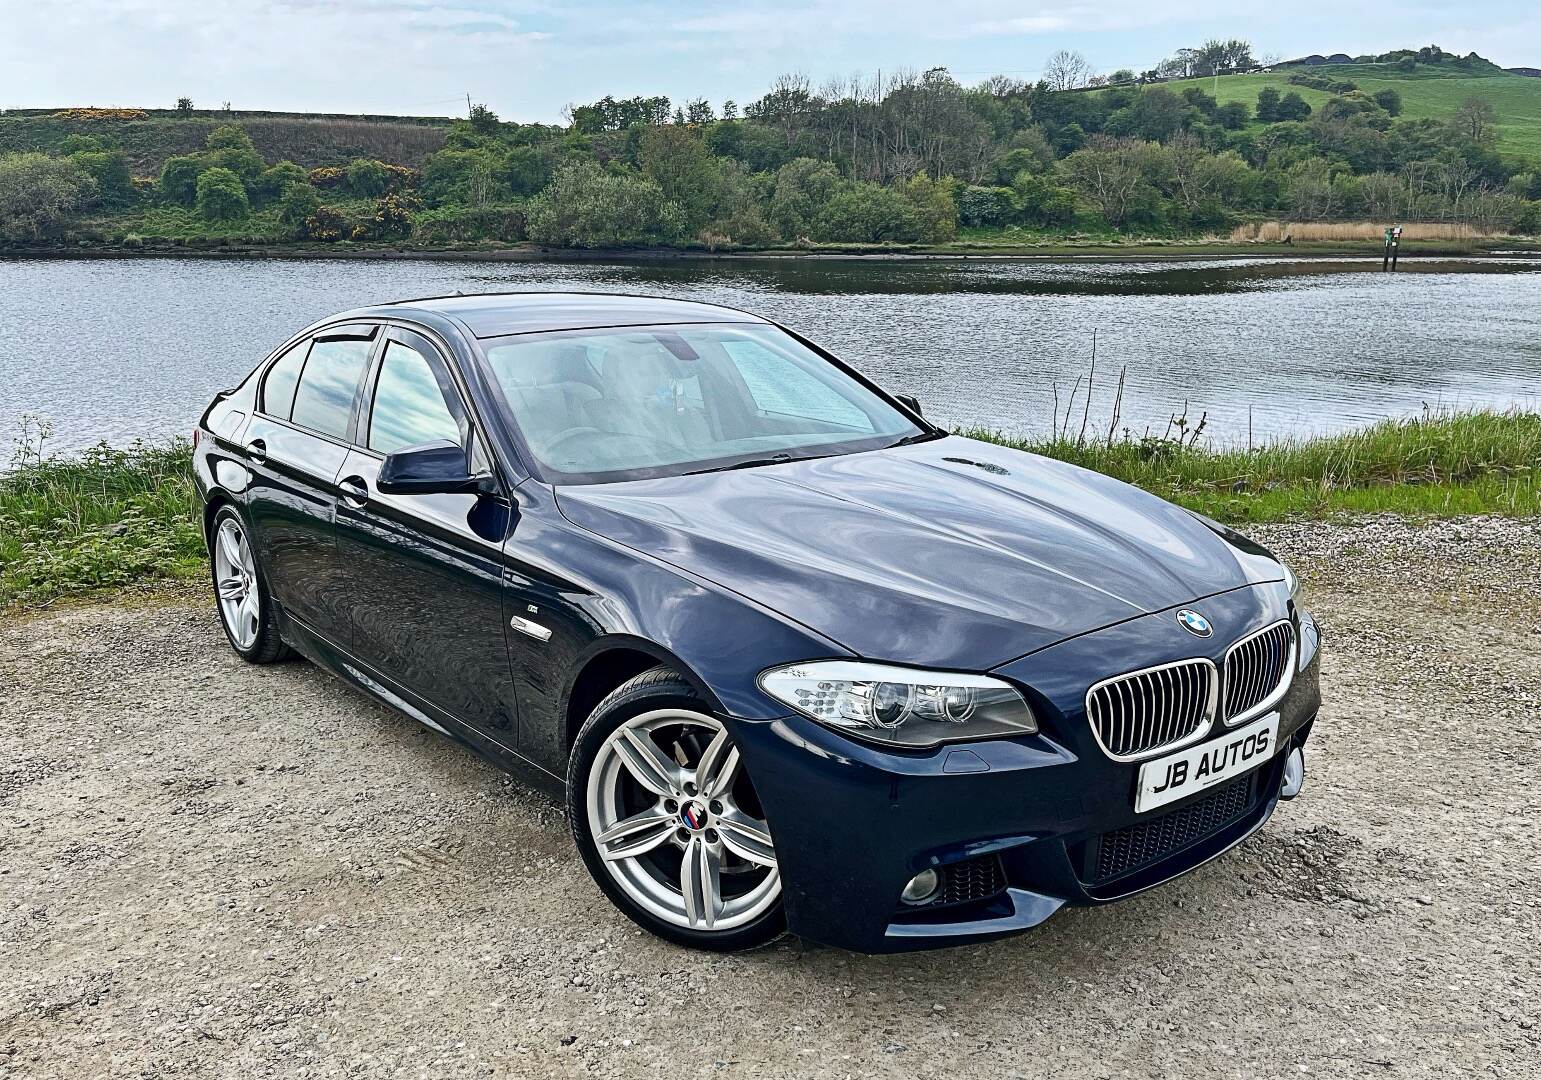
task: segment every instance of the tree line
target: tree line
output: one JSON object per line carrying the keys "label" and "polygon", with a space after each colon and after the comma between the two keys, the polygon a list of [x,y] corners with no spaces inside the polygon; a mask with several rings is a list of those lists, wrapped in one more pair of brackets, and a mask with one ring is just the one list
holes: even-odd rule
{"label": "tree line", "polygon": [[[1540,231],[1541,169],[1498,155],[1492,105],[1474,98],[1445,120],[1405,119],[1396,92],[1364,93],[1353,82],[1302,71],[1292,78],[1332,96],[1315,109],[1293,90],[1263,89],[1255,105],[1218,101],[1200,86],[1114,85],[1092,93],[1062,93],[1048,79],[1030,83],[999,76],[968,87],[940,68],[814,83],[800,75],[785,75],[745,106],[643,96],[571,106],[562,125],[505,123],[482,105],[452,124],[442,148],[418,170],[366,159],[318,170],[265,159],[238,125],[217,128],[201,152],[169,158],[155,177],[133,177],[122,154],[100,138],[76,136],[57,155],[23,154],[0,159],[0,239],[33,243],[62,235],[83,216],[109,217],[149,205],[182,208],[191,218],[228,223],[255,218],[305,240],[456,242],[525,239],[561,246],[702,245],[710,247],[945,242],[964,230],[1015,230],[1025,235],[1106,234],[1177,235],[1215,230],[1268,215],[1307,220],[1356,216],[1461,222],[1492,230]],[[1208,63],[1250,58],[1250,52],[1224,42]]]}

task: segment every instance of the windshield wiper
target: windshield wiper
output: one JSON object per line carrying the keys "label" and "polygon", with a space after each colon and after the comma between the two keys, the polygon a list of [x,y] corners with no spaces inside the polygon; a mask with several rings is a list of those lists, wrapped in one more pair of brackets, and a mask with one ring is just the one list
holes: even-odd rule
{"label": "windshield wiper", "polygon": [[945,433],[937,429],[930,429],[903,437],[888,445],[885,449],[900,447],[933,440],[942,437]]}
{"label": "windshield wiper", "polygon": [[731,464],[693,471],[684,475],[692,475],[761,467],[785,463],[795,460],[805,460],[795,458],[789,454],[778,454],[773,456],[748,459]]}

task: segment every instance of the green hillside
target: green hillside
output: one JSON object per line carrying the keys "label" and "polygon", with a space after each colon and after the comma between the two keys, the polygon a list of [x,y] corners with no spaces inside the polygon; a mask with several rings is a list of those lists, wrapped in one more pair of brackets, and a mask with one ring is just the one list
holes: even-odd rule
{"label": "green hillside", "polygon": [[1316,110],[1332,96],[1327,92],[1289,83],[1292,74],[1306,73],[1356,82],[1363,91],[1371,94],[1384,89],[1395,89],[1403,99],[1403,119],[1447,119],[1467,98],[1480,97],[1495,107],[1500,152],[1541,159],[1541,79],[1507,73],[1480,74],[1467,71],[1448,71],[1422,64],[1414,72],[1399,72],[1390,64],[1346,64],[1276,69],[1272,72],[1180,80],[1162,84],[1180,93],[1187,86],[1198,86],[1222,103],[1238,101],[1255,108],[1258,92],[1270,85],[1282,94],[1295,91]]}

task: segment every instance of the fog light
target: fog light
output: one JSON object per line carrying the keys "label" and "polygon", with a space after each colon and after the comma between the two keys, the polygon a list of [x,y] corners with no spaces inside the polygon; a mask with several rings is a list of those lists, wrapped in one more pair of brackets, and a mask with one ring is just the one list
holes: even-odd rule
{"label": "fog light", "polygon": [[1285,762],[1280,792],[1280,797],[1285,800],[1292,799],[1298,795],[1303,785],[1305,772],[1303,752],[1301,748],[1297,747],[1291,750]]}
{"label": "fog light", "polygon": [[903,903],[914,906],[922,905],[934,899],[941,886],[941,877],[935,869],[927,869],[913,877],[906,885],[900,894]]}

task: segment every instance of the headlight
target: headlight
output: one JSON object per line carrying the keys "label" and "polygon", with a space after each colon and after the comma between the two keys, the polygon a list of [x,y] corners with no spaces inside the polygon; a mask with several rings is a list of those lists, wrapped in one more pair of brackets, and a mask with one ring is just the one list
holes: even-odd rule
{"label": "headlight", "polygon": [[772,697],[820,723],[874,742],[917,748],[931,747],[944,742],[1036,733],[1036,719],[1022,695],[1002,680],[980,675],[928,671],[862,662],[834,660],[799,663],[769,670],[760,675],[760,686]]}

